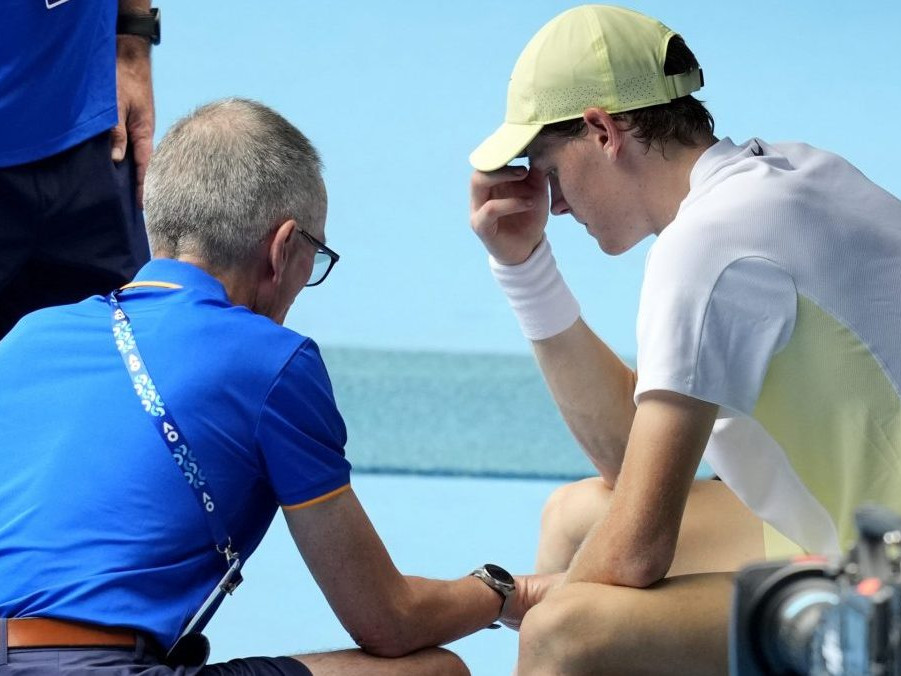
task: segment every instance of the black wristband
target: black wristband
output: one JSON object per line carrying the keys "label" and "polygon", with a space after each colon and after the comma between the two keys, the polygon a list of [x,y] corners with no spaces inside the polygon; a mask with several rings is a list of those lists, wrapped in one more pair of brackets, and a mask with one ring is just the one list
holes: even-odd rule
{"label": "black wristband", "polygon": [[148,14],[119,14],[117,18],[117,23],[116,30],[117,34],[135,35],[148,38],[152,45],[159,45],[161,40],[161,17],[159,8],[151,8]]}

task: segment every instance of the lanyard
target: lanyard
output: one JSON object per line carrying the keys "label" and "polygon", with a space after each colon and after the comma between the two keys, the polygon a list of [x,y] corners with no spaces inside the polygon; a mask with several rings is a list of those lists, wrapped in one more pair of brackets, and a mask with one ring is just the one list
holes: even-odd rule
{"label": "lanyard", "polygon": [[[239,554],[231,549],[232,542],[217,511],[217,504],[208,481],[186,438],[177,424],[170,409],[165,405],[148,372],[136,344],[130,320],[117,300],[120,289],[111,293],[108,298],[112,314],[112,329],[117,348],[131,378],[135,393],[190,487],[205,517],[217,551],[225,556],[229,570],[200,611],[204,610],[218,590],[230,594],[241,582]],[[161,286],[167,288],[180,288],[174,285],[155,283],[134,283],[127,286]]]}

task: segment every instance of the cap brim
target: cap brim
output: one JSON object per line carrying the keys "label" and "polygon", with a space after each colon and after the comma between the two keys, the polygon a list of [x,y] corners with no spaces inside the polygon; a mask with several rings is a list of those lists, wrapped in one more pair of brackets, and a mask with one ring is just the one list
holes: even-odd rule
{"label": "cap brim", "polygon": [[543,125],[539,124],[520,124],[504,123],[472,152],[469,157],[470,164],[478,170],[486,172],[493,171],[506,165],[521,154],[532,140],[537,136]]}

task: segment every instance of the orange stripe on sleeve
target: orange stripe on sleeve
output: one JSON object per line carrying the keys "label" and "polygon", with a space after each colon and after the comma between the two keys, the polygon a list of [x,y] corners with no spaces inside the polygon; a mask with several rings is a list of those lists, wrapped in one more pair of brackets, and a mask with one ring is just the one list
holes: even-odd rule
{"label": "orange stripe on sleeve", "polygon": [[282,505],[282,509],[288,511],[300,509],[320,503],[330,499],[350,489],[350,483],[320,496],[304,502],[287,506]]}
{"label": "orange stripe on sleeve", "polygon": [[154,287],[172,289],[179,289],[184,288],[180,285],[166,282],[147,281],[149,282],[133,282],[126,284],[119,288],[124,289],[142,287]]}

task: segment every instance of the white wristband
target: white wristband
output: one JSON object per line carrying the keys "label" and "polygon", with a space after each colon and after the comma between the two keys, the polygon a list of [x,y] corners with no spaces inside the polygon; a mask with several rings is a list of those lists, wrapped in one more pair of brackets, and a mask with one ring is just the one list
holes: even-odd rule
{"label": "white wristband", "polygon": [[527,260],[518,265],[504,265],[489,255],[490,268],[514,311],[524,334],[530,340],[542,340],[561,333],[573,325],[580,316],[580,306],[558,271],[548,240],[544,238]]}

